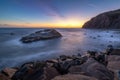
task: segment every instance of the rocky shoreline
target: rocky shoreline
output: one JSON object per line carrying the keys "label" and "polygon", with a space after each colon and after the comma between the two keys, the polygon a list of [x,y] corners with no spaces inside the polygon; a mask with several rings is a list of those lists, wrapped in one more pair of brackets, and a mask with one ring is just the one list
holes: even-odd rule
{"label": "rocky shoreline", "polygon": [[43,61],[30,62],[26,63],[25,63],[19,67],[9,68],[4,68],[0,73],[0,80],[119,80],[120,78],[120,49],[112,49],[112,46],[108,46],[108,47],[105,52],[87,51],[86,55],[82,56],[80,54],[76,55],[69,56],[65,55],[63,55],[59,56],[59,58]]}

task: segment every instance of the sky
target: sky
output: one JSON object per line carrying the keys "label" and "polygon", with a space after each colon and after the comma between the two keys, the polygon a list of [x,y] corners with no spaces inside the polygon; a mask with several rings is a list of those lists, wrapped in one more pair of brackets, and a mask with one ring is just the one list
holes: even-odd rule
{"label": "sky", "polygon": [[45,27],[62,28],[81,28],[84,23],[89,20],[93,17],[103,12],[109,11],[117,9],[120,9],[120,0],[0,0],[0,27]]}

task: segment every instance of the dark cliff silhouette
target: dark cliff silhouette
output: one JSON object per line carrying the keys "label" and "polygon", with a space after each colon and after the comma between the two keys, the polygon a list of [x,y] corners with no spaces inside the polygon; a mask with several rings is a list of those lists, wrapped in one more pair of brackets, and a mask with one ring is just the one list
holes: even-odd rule
{"label": "dark cliff silhouette", "polygon": [[100,14],[95,17],[94,17],[83,25],[83,28],[90,28],[103,29],[120,29],[120,9],[112,11],[111,11]]}

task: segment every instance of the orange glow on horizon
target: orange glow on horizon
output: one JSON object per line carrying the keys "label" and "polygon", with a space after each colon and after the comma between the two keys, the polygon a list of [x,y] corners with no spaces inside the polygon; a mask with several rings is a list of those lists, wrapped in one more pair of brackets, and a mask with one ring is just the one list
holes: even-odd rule
{"label": "orange glow on horizon", "polygon": [[81,21],[76,19],[71,19],[67,20],[59,20],[54,22],[56,23],[33,23],[27,24],[23,23],[19,23],[15,22],[17,23],[13,22],[9,24],[7,24],[11,27],[14,27],[12,26],[17,27],[24,27],[37,28],[82,28],[82,24],[83,25],[85,21]]}

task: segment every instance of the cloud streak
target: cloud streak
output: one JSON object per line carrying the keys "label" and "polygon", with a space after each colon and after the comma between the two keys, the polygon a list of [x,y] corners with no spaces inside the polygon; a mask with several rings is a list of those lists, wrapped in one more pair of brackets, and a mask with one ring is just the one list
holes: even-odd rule
{"label": "cloud streak", "polygon": [[54,5],[53,0],[17,0],[19,1],[14,0],[15,3],[18,4],[19,4],[23,7],[24,7],[28,9],[34,8],[38,10],[38,11],[41,10],[42,12],[43,13],[47,16],[49,16],[56,19],[63,19],[66,17],[62,14],[61,14],[60,10]]}

